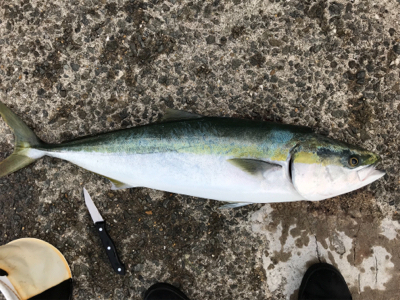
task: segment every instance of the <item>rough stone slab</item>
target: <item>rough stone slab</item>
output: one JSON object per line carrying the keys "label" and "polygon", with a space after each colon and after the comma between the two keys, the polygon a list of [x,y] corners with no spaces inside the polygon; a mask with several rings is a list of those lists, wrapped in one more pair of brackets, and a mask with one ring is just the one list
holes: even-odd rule
{"label": "rough stone slab", "polygon": [[[3,1],[0,7],[0,99],[9,106],[46,142],[56,143],[90,134],[146,124],[160,118],[168,107],[211,116],[227,116],[311,126],[318,132],[380,153],[387,175],[379,181],[359,191],[327,201],[266,205],[254,205],[224,212],[219,211],[217,202],[145,189],[111,191],[107,180],[60,160],[44,158],[32,165],[0,180],[0,245],[21,237],[36,237],[52,243],[63,253],[70,264],[74,280],[74,299],[140,299],[143,292],[156,281],[167,281],[180,287],[193,299],[295,299],[302,275],[309,265],[320,260],[332,263],[343,272],[355,299],[399,299],[399,210],[400,50],[399,2],[394,0],[374,1],[221,0],[209,1],[172,0],[168,1],[82,0],[56,1]],[[124,278],[114,274],[102,249],[81,196],[82,185],[86,187],[110,226],[110,234],[114,239],[128,270]],[[12,153],[13,137],[9,128],[0,120],[0,160]]]}

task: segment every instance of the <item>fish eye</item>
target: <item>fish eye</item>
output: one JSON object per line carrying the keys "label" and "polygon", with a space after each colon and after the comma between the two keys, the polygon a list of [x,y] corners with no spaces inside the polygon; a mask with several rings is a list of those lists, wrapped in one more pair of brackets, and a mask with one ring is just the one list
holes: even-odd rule
{"label": "fish eye", "polygon": [[353,156],[354,157],[350,157],[349,161],[349,165],[352,167],[353,167],[357,166],[359,162],[358,158]]}

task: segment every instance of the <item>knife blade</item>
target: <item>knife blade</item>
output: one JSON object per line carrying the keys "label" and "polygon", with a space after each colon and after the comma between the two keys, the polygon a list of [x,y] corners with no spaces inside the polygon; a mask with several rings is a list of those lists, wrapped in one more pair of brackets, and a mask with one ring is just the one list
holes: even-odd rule
{"label": "knife blade", "polygon": [[100,214],[90,196],[85,188],[83,188],[83,192],[86,205],[99,235],[108,257],[111,264],[114,270],[117,274],[124,275],[125,273],[125,267],[120,261],[114,244],[106,229],[106,223]]}

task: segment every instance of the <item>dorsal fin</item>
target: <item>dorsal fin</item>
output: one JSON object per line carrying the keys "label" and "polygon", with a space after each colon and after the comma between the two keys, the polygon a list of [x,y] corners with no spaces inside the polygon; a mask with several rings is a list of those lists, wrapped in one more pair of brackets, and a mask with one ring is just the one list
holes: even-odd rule
{"label": "dorsal fin", "polygon": [[172,109],[168,108],[165,113],[163,117],[161,119],[162,122],[167,121],[172,121],[185,120],[202,118],[203,116],[197,114],[179,110]]}

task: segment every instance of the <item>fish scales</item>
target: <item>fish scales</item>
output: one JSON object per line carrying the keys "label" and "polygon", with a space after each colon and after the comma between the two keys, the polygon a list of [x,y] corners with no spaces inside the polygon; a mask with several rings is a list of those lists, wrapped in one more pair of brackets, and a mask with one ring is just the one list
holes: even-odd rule
{"label": "fish scales", "polygon": [[167,112],[167,121],[81,138],[60,144],[47,144],[39,140],[33,132],[13,113],[4,104],[0,103],[0,114],[14,132],[16,146],[12,155],[0,163],[0,177],[5,176],[33,162],[44,155],[61,158],[110,179],[115,189],[141,186],[181,194],[232,202],[224,207],[237,207],[252,203],[281,202],[303,200],[321,200],[336,196],[362,187],[382,177],[385,173],[376,169],[380,156],[361,148],[315,134],[309,128],[291,125],[218,117],[204,117],[186,112],[172,111]]}
{"label": "fish scales", "polygon": [[250,157],[264,159],[273,158],[277,152],[289,152],[306,134],[312,132],[307,128],[281,124],[234,119],[209,117],[200,119],[151,124],[102,134],[97,136],[83,138],[61,144],[47,144],[42,148],[37,149],[51,152],[64,151],[79,151],[109,153],[142,154],[166,152],[225,155],[235,157]]}

